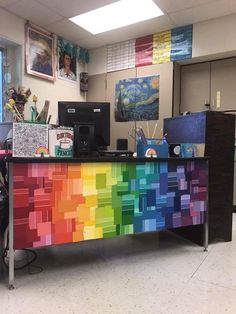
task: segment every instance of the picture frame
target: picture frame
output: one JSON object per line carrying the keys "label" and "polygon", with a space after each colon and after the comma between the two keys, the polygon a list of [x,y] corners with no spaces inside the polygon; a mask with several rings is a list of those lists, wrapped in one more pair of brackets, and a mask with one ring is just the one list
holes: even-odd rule
{"label": "picture frame", "polygon": [[58,78],[64,80],[72,82],[76,82],[78,81],[77,68],[77,61],[76,57],[77,51],[77,45],[72,43],[68,41],[63,38],[59,38],[58,41]]}
{"label": "picture frame", "polygon": [[25,30],[25,53],[26,69],[26,73],[46,80],[55,81],[55,40],[53,35],[36,27],[26,23]]}

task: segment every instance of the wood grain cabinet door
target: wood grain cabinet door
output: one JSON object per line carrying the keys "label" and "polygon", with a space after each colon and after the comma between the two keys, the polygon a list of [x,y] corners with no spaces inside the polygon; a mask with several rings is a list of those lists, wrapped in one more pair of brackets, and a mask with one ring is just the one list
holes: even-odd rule
{"label": "wood grain cabinet door", "polygon": [[184,66],[181,67],[181,90],[180,109],[181,114],[186,111],[194,112],[198,112],[206,110],[205,103],[210,101],[210,62],[196,64]]}
{"label": "wood grain cabinet door", "polygon": [[[214,104],[214,109],[219,110],[236,110],[236,58],[232,58],[228,59],[222,60],[212,62],[211,67],[211,97]],[[218,96],[218,109],[217,106],[217,94]]]}

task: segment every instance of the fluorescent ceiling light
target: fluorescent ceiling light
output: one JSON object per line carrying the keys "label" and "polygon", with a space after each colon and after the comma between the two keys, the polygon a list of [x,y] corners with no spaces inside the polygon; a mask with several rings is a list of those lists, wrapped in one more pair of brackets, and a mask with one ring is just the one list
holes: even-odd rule
{"label": "fluorescent ceiling light", "polygon": [[105,6],[88,12],[74,17],[70,18],[71,21],[93,34],[96,34],[119,28],[139,22],[154,18],[160,16],[164,14],[155,3],[151,0],[121,0]]}

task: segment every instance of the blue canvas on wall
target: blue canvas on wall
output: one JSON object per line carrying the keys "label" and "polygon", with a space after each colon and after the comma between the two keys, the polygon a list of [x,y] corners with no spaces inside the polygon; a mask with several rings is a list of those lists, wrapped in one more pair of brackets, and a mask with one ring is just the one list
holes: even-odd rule
{"label": "blue canvas on wall", "polygon": [[119,122],[132,121],[155,120],[159,119],[159,85],[160,75],[155,75],[153,76],[143,77],[121,80],[116,83],[115,96],[115,121]]}
{"label": "blue canvas on wall", "polygon": [[173,61],[181,60],[186,59],[191,59],[192,57],[192,25],[187,25],[189,26],[179,27],[171,30],[171,53],[170,60]]}

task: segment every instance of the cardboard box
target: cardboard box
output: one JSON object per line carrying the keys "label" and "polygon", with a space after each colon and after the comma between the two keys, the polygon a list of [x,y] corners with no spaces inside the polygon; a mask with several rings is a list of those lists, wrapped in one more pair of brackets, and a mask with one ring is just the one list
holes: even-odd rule
{"label": "cardboard box", "polygon": [[73,157],[73,129],[69,128],[60,128],[56,129],[50,129],[49,132],[49,153],[51,157]]}
{"label": "cardboard box", "polygon": [[19,122],[20,123],[13,123],[13,157],[34,157],[41,154],[41,153],[48,154],[48,125],[44,124],[23,123]]}

